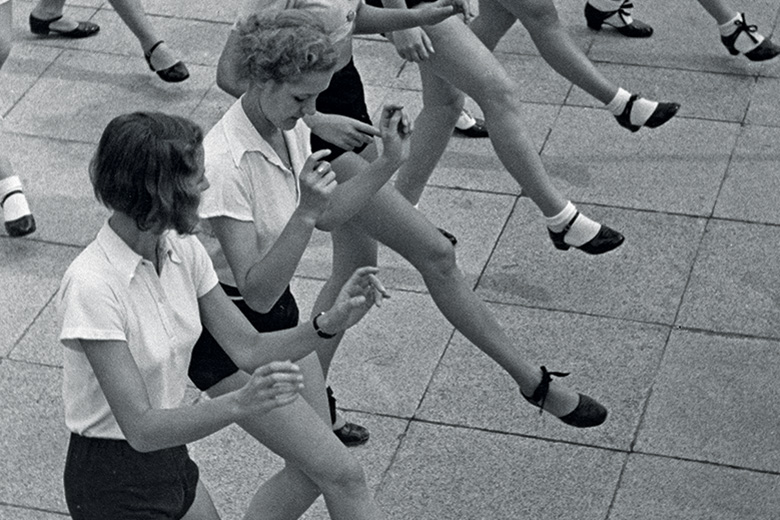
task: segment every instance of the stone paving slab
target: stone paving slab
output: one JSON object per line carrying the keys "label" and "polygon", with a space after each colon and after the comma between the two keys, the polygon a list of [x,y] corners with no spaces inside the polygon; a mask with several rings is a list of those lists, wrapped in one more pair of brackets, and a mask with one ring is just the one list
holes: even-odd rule
{"label": "stone paving slab", "polygon": [[773,196],[777,192],[780,179],[778,173],[776,149],[780,132],[777,128],[755,127],[750,126],[742,132],[733,152],[727,172],[714,211],[714,216],[725,219],[752,222],[776,224],[780,223],[780,212]]}
{"label": "stone paving slab", "polygon": [[63,416],[61,396],[62,369],[4,360],[0,364],[0,388],[4,397],[0,404],[3,419],[0,423],[0,457],[6,477],[0,479],[0,503],[52,511],[67,512],[62,489],[62,479],[68,436],[63,427]]}
{"label": "stone paving slab", "polygon": [[56,292],[66,268],[79,252],[76,248],[52,245],[30,240],[13,240],[6,237],[0,237],[0,278],[3,282],[0,294],[0,306],[4,309],[3,318],[0,322],[0,355],[4,357]]}
{"label": "stone paving slab", "polygon": [[733,520],[740,519],[763,520],[774,520],[780,507],[779,496],[780,482],[777,475],[745,471],[740,469],[694,462],[631,454],[628,460],[609,516],[610,520],[684,519],[699,520]]}
{"label": "stone paving slab", "polygon": [[774,338],[780,337],[777,325],[780,318],[780,295],[777,283],[777,270],[773,262],[766,260],[773,257],[778,237],[778,227],[723,221],[711,221],[707,227],[680,311],[677,323],[684,326],[719,332],[743,334]]}
{"label": "stone paving slab", "polygon": [[483,519],[504,518],[560,518],[585,520],[605,518],[625,455],[618,452],[550,442],[543,440],[414,422],[405,438],[392,467],[379,491],[378,498],[392,517],[428,519],[455,518]]}
{"label": "stone paving slab", "polygon": [[671,336],[636,443],[637,451],[775,473],[780,455],[776,439],[780,426],[778,410],[778,389],[772,373],[764,369],[777,363],[778,345],[776,340],[717,336],[707,332],[679,331]]}

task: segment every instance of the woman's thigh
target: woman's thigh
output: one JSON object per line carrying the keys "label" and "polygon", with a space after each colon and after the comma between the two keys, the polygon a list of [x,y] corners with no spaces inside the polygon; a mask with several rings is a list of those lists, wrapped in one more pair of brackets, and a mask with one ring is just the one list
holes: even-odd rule
{"label": "woman's thigh", "polygon": [[190,508],[181,520],[219,520],[220,517],[215,507],[208,491],[202,481],[199,479],[197,486],[195,499]]}
{"label": "woman's thigh", "polygon": [[[317,411],[302,397],[290,404],[258,417],[249,417],[236,423],[265,446],[288,462],[302,471],[316,482],[321,479],[328,479],[329,471],[337,471],[346,463],[351,463],[350,455],[346,448],[333,433],[330,427],[330,419],[321,369],[316,355],[311,355],[298,362],[304,374],[304,390],[315,396],[318,402]],[[209,389],[208,394],[213,397],[238,389],[248,380],[249,375],[241,371]],[[307,366],[312,360],[316,361],[316,369]]]}
{"label": "woman's thigh", "polygon": [[494,95],[516,89],[515,84],[490,50],[484,46],[474,33],[458,17],[451,17],[445,21],[425,29],[433,44],[435,51],[428,59],[420,63],[421,70],[439,77],[454,88],[464,92],[475,100],[480,106],[491,101]]}

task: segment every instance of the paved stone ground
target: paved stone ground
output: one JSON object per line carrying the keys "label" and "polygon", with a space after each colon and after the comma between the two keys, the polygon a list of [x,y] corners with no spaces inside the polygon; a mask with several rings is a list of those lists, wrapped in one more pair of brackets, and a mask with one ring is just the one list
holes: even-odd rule
{"label": "paved stone ground", "polygon": [[[382,504],[391,518],[637,520],[676,519],[743,520],[780,518],[780,388],[774,375],[780,362],[780,287],[778,283],[780,116],[780,60],[757,65],[726,54],[712,22],[696,2],[640,2],[642,17],[657,28],[651,40],[633,41],[585,28],[581,0],[557,2],[571,34],[605,74],[630,90],[683,103],[678,117],[660,129],[629,134],[582,92],[553,73],[536,52],[525,30],[516,26],[496,53],[519,84],[530,132],[556,184],[588,214],[621,230],[628,240],[617,252],[597,258],[553,249],[545,234],[542,217],[498,163],[487,141],[453,139],[422,201],[421,210],[459,237],[458,256],[464,272],[531,360],[573,373],[568,383],[603,400],[612,412],[605,426],[584,432],[569,428],[522,402],[508,377],[461,337],[436,311],[420,278],[401,258],[382,250],[381,265],[394,298],[349,334],[335,363],[332,380],[348,417],[371,428],[372,442],[356,451]],[[133,110],[161,110],[189,116],[208,129],[231,102],[214,84],[216,61],[239,1],[158,0],[146,2],[154,23],[189,64],[193,78],[179,86],[164,84],[149,72],[134,39],[103,0],[74,0],[68,13],[100,23],[99,36],[81,42],[33,38],[25,28],[32,2],[15,1],[16,47],[0,78],[0,112],[5,118],[2,147],[25,182],[40,230],[29,238],[0,240],[0,519],[51,520],[67,516],[60,483],[67,435],[61,419],[61,371],[52,300],[64,269],[96,232],[106,215],[92,198],[85,168],[103,127],[114,115]],[[239,518],[257,484],[281,466],[279,461],[234,427],[191,447],[224,518]],[[359,39],[355,59],[365,78],[372,111],[386,100],[401,101],[415,114],[420,105],[419,77],[382,38]],[[329,269],[328,238],[319,234],[301,266],[294,285],[306,309]],[[765,33],[776,31],[779,6],[772,0],[735,1]],[[306,518],[327,518],[323,504],[318,502]]]}

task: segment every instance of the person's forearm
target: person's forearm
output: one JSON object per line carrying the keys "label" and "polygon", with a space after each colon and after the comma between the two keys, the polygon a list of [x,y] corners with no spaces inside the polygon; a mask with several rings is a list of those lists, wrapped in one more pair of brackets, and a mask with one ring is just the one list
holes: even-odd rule
{"label": "person's forearm", "polygon": [[[325,339],[317,333],[312,322],[308,321],[299,324],[293,328],[271,332],[254,334],[250,336],[243,335],[232,338],[223,344],[226,351],[236,365],[245,372],[251,373],[258,368],[271,362],[289,360],[295,362],[312,353]],[[321,331],[326,334],[336,334],[342,332],[326,312],[316,321]]]}
{"label": "person's forearm", "polygon": [[182,445],[202,439],[231,424],[240,418],[240,414],[231,393],[218,398],[199,402],[191,406],[172,409],[149,409],[123,428],[123,432],[130,445],[136,450],[142,452],[148,452]]}
{"label": "person's forearm", "polygon": [[420,25],[418,14],[416,10],[407,9],[403,3],[398,7],[394,6],[391,8],[386,1],[387,8],[378,8],[365,5],[361,7],[360,14],[357,18],[355,32],[357,34],[368,34],[385,33],[415,27]]}
{"label": "person's forearm", "polygon": [[304,215],[300,209],[294,212],[287,224],[268,252],[250,268],[239,288],[242,295],[247,304],[255,311],[264,313],[269,311],[281,296],[293,277],[300,261],[310,241],[315,225],[315,219]]}
{"label": "person's forearm", "polygon": [[381,156],[377,159],[368,164],[364,170],[350,179],[338,185],[333,194],[327,210],[323,214],[317,221],[317,229],[329,231],[350,219],[365,206],[368,201],[387,183],[397,169],[401,166],[400,162],[391,161]]}

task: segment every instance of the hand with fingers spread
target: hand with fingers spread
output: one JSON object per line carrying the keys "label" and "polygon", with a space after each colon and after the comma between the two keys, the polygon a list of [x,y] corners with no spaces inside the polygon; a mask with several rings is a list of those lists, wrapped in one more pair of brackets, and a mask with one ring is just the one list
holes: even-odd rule
{"label": "hand with fingers spread", "polygon": [[391,297],[377,276],[378,268],[373,266],[365,266],[357,269],[344,285],[331,308],[320,315],[317,323],[320,329],[327,334],[337,334],[349,328],[361,320],[374,305],[380,307],[383,300]]}
{"label": "hand with fingers spread", "polygon": [[382,155],[393,164],[397,164],[398,167],[407,160],[410,150],[410,139],[412,131],[412,123],[408,116],[400,105],[388,104],[383,107],[379,126],[380,129],[383,147]]}
{"label": "hand with fingers spread", "polygon": [[346,150],[351,150],[372,143],[374,136],[380,136],[380,131],[371,125],[344,115],[322,113],[318,113],[306,117],[306,123],[314,134],[326,141]]}
{"label": "hand with fingers spread", "polygon": [[299,176],[300,188],[300,201],[297,210],[301,215],[315,223],[327,208],[332,194],[337,185],[335,173],[331,169],[330,163],[322,160],[331,153],[329,149],[317,151],[309,156],[304,164]]}
{"label": "hand with fingers spread", "polygon": [[303,377],[298,366],[289,361],[275,361],[256,369],[247,384],[232,394],[240,415],[256,417],[277,408],[288,405],[297,399],[299,392],[303,387]]}

